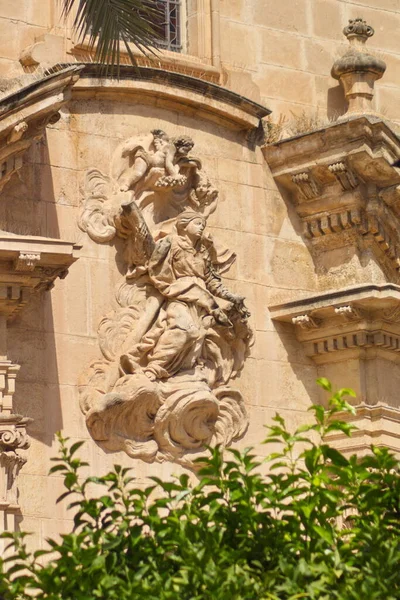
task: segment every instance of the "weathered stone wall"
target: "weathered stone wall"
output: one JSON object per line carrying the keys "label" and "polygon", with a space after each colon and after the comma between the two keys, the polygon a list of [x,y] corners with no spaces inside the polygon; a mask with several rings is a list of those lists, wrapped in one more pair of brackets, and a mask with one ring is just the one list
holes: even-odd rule
{"label": "weathered stone wall", "polygon": [[[345,51],[347,44],[341,32],[349,19],[361,16],[375,28],[376,33],[369,43],[369,48],[378,54],[388,65],[384,79],[376,84],[376,108],[388,118],[397,121],[400,96],[399,76],[400,70],[400,44],[397,33],[400,23],[400,9],[396,0],[281,0],[255,0],[251,2],[244,0],[220,0],[211,4],[209,0],[187,0],[187,12],[189,20],[187,47],[190,54],[209,64],[213,61],[211,47],[217,45],[213,55],[222,61],[218,67],[222,73],[222,82],[236,91],[261,102],[274,111],[274,120],[281,114],[291,117],[291,111],[316,116],[323,120],[335,118],[345,111],[343,93],[338,83],[329,75],[333,62]],[[0,76],[20,75],[22,68],[18,61],[22,52],[47,32],[63,36],[67,30],[54,0],[20,0],[16,2],[0,0]],[[211,43],[211,14],[215,15],[221,27],[218,38]],[[57,60],[63,55],[57,43]],[[67,38],[64,42],[64,53],[68,46]],[[48,53],[54,55],[54,46]],[[63,59],[69,59],[65,53]]]}
{"label": "weathered stone wall", "polygon": [[[397,0],[358,0],[349,2],[336,0],[261,0],[250,2],[243,0],[220,0],[221,26],[221,53],[222,63],[225,68],[237,72],[236,81],[231,81],[234,87],[245,95],[251,92],[255,95],[259,94],[263,103],[273,110],[275,120],[280,113],[290,117],[290,110],[301,115],[303,111],[316,117],[316,110],[321,119],[333,119],[345,111],[343,93],[337,82],[330,75],[332,64],[346,49],[347,43],[341,31],[349,20],[360,16],[375,28],[375,35],[369,42],[370,50],[376,52],[387,64],[387,71],[383,80],[376,84],[376,107],[389,119],[398,120],[398,108],[400,97],[399,79],[400,67],[400,42],[397,33],[400,23],[400,9]],[[252,82],[247,79],[248,74],[252,77]]]}
{"label": "weathered stone wall", "polygon": [[30,225],[36,234],[74,240],[82,245],[81,255],[64,281],[58,280],[50,294],[39,296],[16,320],[10,329],[10,355],[22,365],[15,398],[16,410],[35,419],[29,431],[32,441],[28,461],[19,477],[20,498],[23,509],[23,527],[36,531],[32,543],[38,545],[43,537],[69,528],[69,517],[63,504],[55,506],[55,501],[61,490],[61,479],[55,475],[49,477],[50,458],[56,451],[55,432],[59,430],[72,439],[88,440],[82,452],[94,473],[102,472],[117,462],[131,464],[140,482],[149,473],[164,476],[181,471],[181,467],[170,463],[148,465],[140,461],[133,461],[123,454],[106,454],[90,439],[79,407],[77,382],[84,368],[100,355],[97,340],[97,329],[100,319],[115,307],[115,288],[124,279],[114,243],[99,245],[77,229],[77,223],[85,173],[93,165],[107,174],[113,151],[118,143],[130,136],[161,126],[172,134],[189,133],[195,141],[195,155],[200,158],[212,182],[220,191],[219,206],[209,222],[213,236],[237,252],[237,261],[225,278],[231,290],[246,296],[256,337],[256,343],[241,375],[235,383],[243,393],[249,410],[250,428],[241,445],[256,444],[262,454],[268,450],[260,445],[264,435],[263,425],[278,411],[294,423],[307,408],[315,392],[316,368],[305,356],[291,329],[282,324],[278,334],[270,319],[268,306],[285,298],[316,289],[312,259],[294,227],[286,205],[276,188],[259,148],[249,148],[245,135],[174,111],[111,98],[107,100],[90,99],[72,102],[57,124],[48,128],[46,139],[30,152],[28,162],[7,187],[3,204],[10,207],[3,227],[19,233]]}
{"label": "weathered stone wall", "polygon": [[[76,227],[86,170],[93,165],[107,174],[114,149],[123,139],[161,127],[173,135],[190,134],[195,142],[195,155],[200,158],[213,184],[220,190],[219,206],[208,222],[214,235],[237,253],[237,261],[225,278],[231,289],[246,297],[256,342],[237,383],[246,400],[250,418],[249,432],[238,446],[255,445],[260,455],[269,451],[261,445],[265,425],[278,410],[290,423],[297,424],[307,417],[307,409],[316,396],[317,366],[307,357],[290,324],[271,322],[268,306],[319,290],[313,259],[301,235],[301,225],[295,210],[279,193],[259,147],[251,147],[244,134],[178,111],[175,106],[142,104],[128,96],[113,96],[111,91],[108,99],[94,97],[72,101],[59,122],[47,128],[46,139],[35,146],[24,159],[26,164],[4,189],[0,212],[0,227],[10,232],[56,237],[82,244],[81,256],[64,281],[57,281],[52,293],[39,295],[16,319],[9,331],[9,356],[21,365],[15,397],[16,411],[35,419],[29,430],[32,442],[28,460],[19,477],[20,498],[23,514],[22,528],[35,532],[30,541],[38,549],[47,537],[70,529],[71,517],[64,504],[54,505],[61,490],[61,478],[47,474],[57,447],[54,436],[58,429],[73,440],[88,440],[80,454],[88,460],[92,474],[103,472],[117,462],[132,466],[140,484],[148,474],[168,477],[182,468],[169,462],[149,465],[129,459],[125,454],[106,454],[90,439],[79,407],[77,381],[83,369],[100,355],[97,340],[98,321],[115,306],[115,289],[124,277],[115,244],[98,245]],[[331,117],[344,111],[343,94],[329,73],[334,60],[348,47],[341,31],[349,18],[361,15],[375,27],[376,35],[368,44],[380,52],[389,67],[384,79],[376,84],[377,108],[396,120],[400,88],[400,44],[397,33],[400,11],[395,0],[372,0],[361,3],[326,0],[220,0],[221,63],[224,83],[237,92],[263,103],[274,111],[274,117],[295,112]],[[8,2],[0,0],[0,66],[2,76],[21,73],[19,53],[58,21],[48,0]]]}

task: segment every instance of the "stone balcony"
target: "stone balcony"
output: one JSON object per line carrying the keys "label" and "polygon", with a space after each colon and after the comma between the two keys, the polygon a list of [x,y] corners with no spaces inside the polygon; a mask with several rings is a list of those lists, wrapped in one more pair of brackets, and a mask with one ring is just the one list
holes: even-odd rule
{"label": "stone balcony", "polygon": [[345,448],[354,452],[366,451],[371,443],[385,444],[400,453],[400,403],[398,393],[400,377],[400,286],[388,283],[383,285],[369,284],[318,294],[283,304],[270,307],[273,320],[288,323],[295,329],[297,339],[303,346],[306,355],[316,363],[319,376],[327,377],[338,386],[352,387],[357,393],[356,416],[350,419],[360,428],[350,441],[339,436],[337,440]]}
{"label": "stone balcony", "polygon": [[324,128],[264,146],[263,152],[275,180],[286,200],[294,205],[299,219],[302,224],[302,232],[315,261],[317,273],[329,270],[330,258],[335,252],[334,262],[345,270],[348,262],[349,250],[358,255],[360,263],[366,263],[372,256],[376,266],[375,274],[366,274],[367,279],[400,282],[400,239],[399,235],[400,215],[400,170],[391,165],[400,157],[400,140],[389,125],[381,119],[370,116],[350,118]]}

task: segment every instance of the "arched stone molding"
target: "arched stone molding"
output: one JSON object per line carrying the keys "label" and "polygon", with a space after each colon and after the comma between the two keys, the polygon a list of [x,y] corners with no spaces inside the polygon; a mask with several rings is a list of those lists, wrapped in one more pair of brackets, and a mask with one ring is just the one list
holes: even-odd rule
{"label": "arched stone molding", "polygon": [[102,77],[102,65],[88,63],[84,65],[80,80],[73,88],[73,98],[113,97],[117,102],[119,98],[131,97],[133,101],[139,97],[141,103],[172,109],[237,130],[252,131],[258,128],[261,120],[271,112],[261,105],[225,88],[207,81],[178,73],[172,73],[164,70],[146,67],[121,66],[119,80]]}

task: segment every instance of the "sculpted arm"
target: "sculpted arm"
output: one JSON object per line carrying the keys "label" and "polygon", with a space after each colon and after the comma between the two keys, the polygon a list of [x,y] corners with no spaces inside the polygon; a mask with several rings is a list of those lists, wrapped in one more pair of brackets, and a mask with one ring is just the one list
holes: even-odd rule
{"label": "sculpted arm", "polygon": [[206,277],[205,281],[207,289],[215,296],[228,301],[234,305],[243,317],[250,316],[244,306],[244,297],[230,292],[222,282],[220,276],[216,272],[210,260],[208,261],[206,269]]}
{"label": "sculpted arm", "polygon": [[165,168],[168,175],[173,176],[179,175],[179,166],[174,164],[174,160],[176,152],[176,148],[174,144],[170,143],[167,148],[165,156]]}

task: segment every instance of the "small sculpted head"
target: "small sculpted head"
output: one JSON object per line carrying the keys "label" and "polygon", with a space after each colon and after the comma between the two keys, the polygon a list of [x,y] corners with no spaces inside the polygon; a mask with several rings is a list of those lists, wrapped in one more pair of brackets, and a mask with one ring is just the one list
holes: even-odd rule
{"label": "small sculpted head", "polygon": [[194,147],[194,143],[193,139],[189,136],[181,136],[179,137],[174,139],[174,144],[176,148],[176,151],[177,155],[182,156],[187,156],[193,148]]}
{"label": "small sculpted head", "polygon": [[206,226],[206,219],[200,214],[193,211],[185,211],[177,217],[176,224],[176,229],[179,235],[183,236],[185,235],[191,239],[196,241],[201,239]]}
{"label": "small sculpted head", "polygon": [[162,130],[160,129],[155,129],[151,131],[151,132],[153,136],[153,142],[154,146],[157,151],[170,142],[169,136]]}

